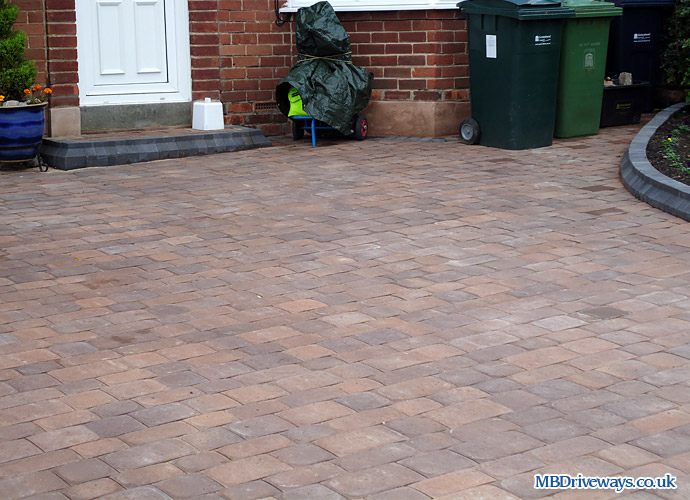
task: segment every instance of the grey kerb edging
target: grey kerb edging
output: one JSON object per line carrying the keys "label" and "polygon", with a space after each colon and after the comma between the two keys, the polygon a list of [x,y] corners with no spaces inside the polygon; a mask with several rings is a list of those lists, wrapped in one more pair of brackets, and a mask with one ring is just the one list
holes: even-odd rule
{"label": "grey kerb edging", "polygon": [[635,137],[621,161],[620,173],[623,184],[634,196],[654,207],[690,222],[690,186],[681,183],[664,175],[654,168],[648,160],[646,153],[648,142],[658,129],[676,112],[684,108],[688,103],[679,103],[665,109],[657,114],[649,123],[645,125]]}

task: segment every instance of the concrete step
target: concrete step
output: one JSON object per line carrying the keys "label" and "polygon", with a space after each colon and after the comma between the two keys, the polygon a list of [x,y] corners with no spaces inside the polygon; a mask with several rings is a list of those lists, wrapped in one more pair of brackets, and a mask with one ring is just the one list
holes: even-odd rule
{"label": "concrete step", "polygon": [[90,167],[119,165],[164,159],[178,158],[251,149],[270,146],[271,142],[260,130],[231,125],[220,131],[201,131],[188,128],[173,128],[124,131],[76,136],[44,138],[39,151],[44,162],[52,168],[67,170]]}

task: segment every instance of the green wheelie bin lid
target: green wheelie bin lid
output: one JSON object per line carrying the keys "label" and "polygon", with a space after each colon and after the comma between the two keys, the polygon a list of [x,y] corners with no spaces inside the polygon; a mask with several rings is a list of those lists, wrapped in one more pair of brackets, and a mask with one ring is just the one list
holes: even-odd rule
{"label": "green wheelie bin lid", "polygon": [[520,20],[527,20],[569,18],[574,17],[574,12],[571,8],[561,7],[561,0],[466,0],[457,4],[464,14],[485,14],[508,17]]}
{"label": "green wheelie bin lid", "polygon": [[576,18],[599,17],[612,17],[621,16],[623,12],[622,8],[618,7],[613,3],[600,0],[563,0],[562,6],[574,9]]}

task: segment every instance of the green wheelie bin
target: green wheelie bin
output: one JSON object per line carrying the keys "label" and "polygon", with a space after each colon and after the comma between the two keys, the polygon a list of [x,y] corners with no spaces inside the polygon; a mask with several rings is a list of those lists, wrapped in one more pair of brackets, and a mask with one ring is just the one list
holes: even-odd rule
{"label": "green wheelie bin", "polygon": [[471,118],[460,123],[460,138],[467,143],[513,150],[529,149],[552,145],[553,140],[563,19],[575,16],[572,9],[562,7],[559,0],[468,0],[457,4],[467,19],[469,44]]}
{"label": "green wheelie bin", "polygon": [[612,18],[622,15],[622,9],[611,3],[599,0],[564,0],[563,5],[574,9],[575,17],[564,22],[561,50],[555,132],[555,137],[564,138],[597,134],[599,130],[601,114],[610,25]]}

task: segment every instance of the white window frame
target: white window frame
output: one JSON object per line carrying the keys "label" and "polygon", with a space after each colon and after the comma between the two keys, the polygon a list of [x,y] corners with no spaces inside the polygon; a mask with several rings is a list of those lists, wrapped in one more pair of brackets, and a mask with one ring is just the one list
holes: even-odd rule
{"label": "white window frame", "polygon": [[[369,11],[420,10],[425,10],[458,9],[457,5],[460,0],[328,0],[335,11],[358,11],[365,12]],[[287,0],[280,9],[280,12],[296,12],[299,8],[310,6],[320,0]]]}

